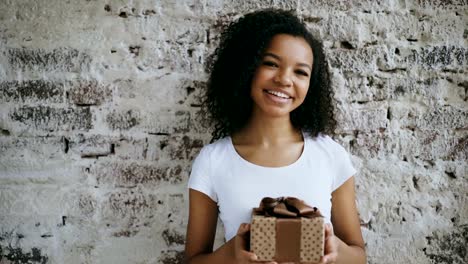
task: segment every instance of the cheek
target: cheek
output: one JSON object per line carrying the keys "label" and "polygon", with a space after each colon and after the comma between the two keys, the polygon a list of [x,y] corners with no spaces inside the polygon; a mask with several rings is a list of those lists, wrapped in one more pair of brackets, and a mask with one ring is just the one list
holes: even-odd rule
{"label": "cheek", "polygon": [[259,67],[254,74],[253,77],[254,80],[263,81],[271,79],[274,75],[275,74],[275,70],[270,69],[263,67]]}
{"label": "cheek", "polygon": [[300,83],[299,87],[299,91],[300,91],[302,96],[305,97],[308,91],[310,83],[309,81],[304,81]]}
{"label": "cheek", "polygon": [[264,71],[258,71],[253,77],[251,84],[251,91],[260,89],[260,88],[264,87],[269,78],[269,76],[268,72]]}

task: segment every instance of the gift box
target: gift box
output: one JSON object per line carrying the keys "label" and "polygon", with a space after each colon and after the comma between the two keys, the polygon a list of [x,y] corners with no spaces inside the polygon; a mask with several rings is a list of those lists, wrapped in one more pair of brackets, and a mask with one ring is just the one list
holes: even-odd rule
{"label": "gift box", "polygon": [[308,206],[302,201],[293,197],[289,197],[271,198],[267,197],[261,200],[259,208],[254,208],[252,217],[250,239],[250,250],[258,256],[258,260],[263,261],[292,262],[313,262],[319,262],[324,253],[324,219],[317,208]]}

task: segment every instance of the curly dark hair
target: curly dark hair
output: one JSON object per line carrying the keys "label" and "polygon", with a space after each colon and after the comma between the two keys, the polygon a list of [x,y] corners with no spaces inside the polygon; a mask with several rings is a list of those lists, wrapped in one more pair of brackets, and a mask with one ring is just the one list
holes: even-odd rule
{"label": "curly dark hair", "polygon": [[273,9],[264,9],[247,14],[231,24],[223,31],[218,48],[214,51],[212,64],[207,66],[207,70],[211,72],[204,100],[202,113],[207,114],[214,128],[213,135],[214,140],[230,135],[244,127],[249,119],[254,105],[250,95],[251,84],[255,71],[262,61],[263,55],[271,40],[276,34],[285,34],[304,38],[313,50],[313,63],[310,84],[305,100],[298,108],[291,112],[291,121],[294,127],[310,133],[315,138],[319,133],[328,134],[333,134],[336,124],[333,114],[333,107],[332,103],[333,93],[330,87],[328,68],[321,42],[314,38],[306,27],[292,11]]}

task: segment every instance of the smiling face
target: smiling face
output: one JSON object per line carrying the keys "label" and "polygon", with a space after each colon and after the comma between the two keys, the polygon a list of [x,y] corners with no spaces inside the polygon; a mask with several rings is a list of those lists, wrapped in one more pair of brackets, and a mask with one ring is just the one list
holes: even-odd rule
{"label": "smiling face", "polygon": [[263,58],[254,75],[251,86],[251,96],[254,102],[253,111],[253,115],[265,115],[269,117],[279,117],[288,116],[295,109],[301,105],[304,100],[308,90],[312,68],[313,54],[310,45],[301,37],[297,37],[285,34],[279,34],[273,37],[264,54]]}

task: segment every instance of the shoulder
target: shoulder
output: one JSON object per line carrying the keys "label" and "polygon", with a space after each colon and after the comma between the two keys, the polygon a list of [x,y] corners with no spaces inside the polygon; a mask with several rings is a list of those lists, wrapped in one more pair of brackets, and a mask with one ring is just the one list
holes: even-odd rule
{"label": "shoulder", "polygon": [[204,156],[206,157],[219,155],[228,150],[231,143],[231,141],[230,137],[225,137],[214,142],[206,145],[200,150],[199,156]]}
{"label": "shoulder", "polygon": [[220,157],[225,157],[229,150],[231,142],[231,140],[229,137],[225,137],[214,142],[206,145],[202,147],[195,160],[195,163],[212,163],[220,160]]}
{"label": "shoulder", "polygon": [[329,136],[324,134],[319,134],[318,136],[314,137],[310,136],[310,134],[306,133],[305,134],[305,139],[309,145],[312,145],[312,148],[325,152],[330,158],[335,158],[343,155],[347,155],[347,152],[344,147],[337,142]]}

